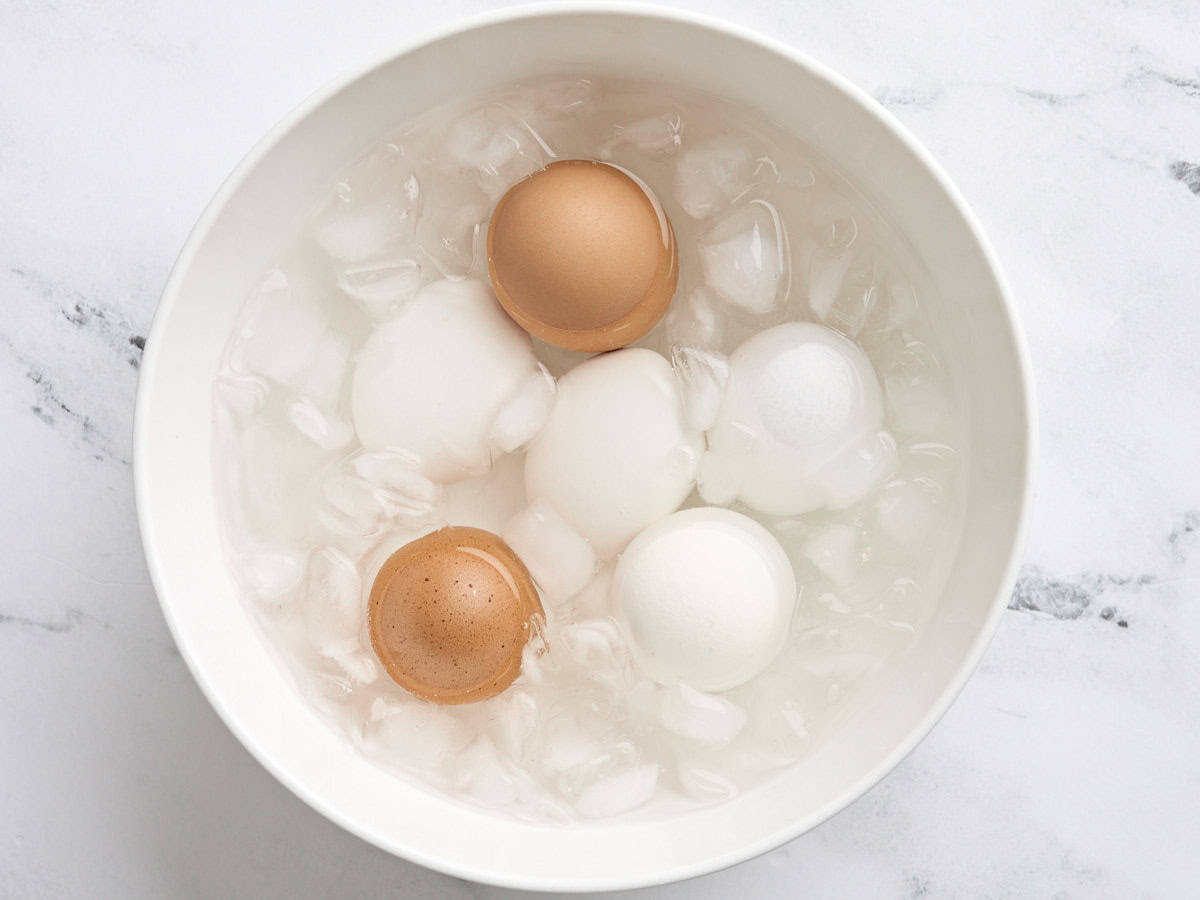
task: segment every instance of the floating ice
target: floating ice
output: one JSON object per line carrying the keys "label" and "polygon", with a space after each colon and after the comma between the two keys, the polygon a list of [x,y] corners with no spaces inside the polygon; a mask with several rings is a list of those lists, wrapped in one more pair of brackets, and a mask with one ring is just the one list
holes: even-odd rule
{"label": "floating ice", "polygon": [[725,698],[698,691],[684,684],[678,684],[668,688],[664,693],[660,709],[660,722],[667,730],[695,744],[708,747],[719,747],[727,745],[740,733],[746,722],[747,716],[745,710]]}
{"label": "floating ice", "polygon": [[[486,473],[497,450],[495,424],[504,407],[527,386],[530,376],[540,373],[528,336],[505,315],[488,287],[480,281],[440,281],[424,287],[396,317],[377,327],[360,353],[353,381],[352,405],[355,428],[364,446],[372,450],[391,449],[412,452],[420,461],[420,471],[435,481],[448,482]],[[500,429],[506,444],[521,427]]]}
{"label": "floating ice", "polygon": [[639,529],[676,509],[692,488],[703,443],[701,432],[686,423],[680,389],[669,364],[660,354],[641,348],[628,348],[594,357],[571,370],[559,381],[557,398],[548,423],[529,446],[526,462],[526,486],[529,499],[543,501],[590,542],[599,559],[611,558]]}
{"label": "floating ice", "polygon": [[706,283],[728,302],[758,316],[773,311],[786,301],[790,279],[790,257],[786,234],[775,207],[765,201],[754,200],[727,216],[702,238],[699,245],[700,261]]}
{"label": "floating ice", "polygon": [[506,454],[497,458],[486,474],[442,486],[441,497],[434,512],[445,523],[481,528],[499,534],[510,519],[526,506],[523,457],[518,454]]}
{"label": "floating ice", "polygon": [[942,515],[942,506],[944,502],[944,488],[932,478],[921,476],[912,479],[892,481],[883,487],[875,503],[876,520],[883,534],[898,545],[916,547],[928,539]]}
{"label": "floating ice", "polygon": [[942,432],[952,417],[952,407],[944,385],[945,375],[940,362],[925,342],[903,331],[897,331],[887,336],[877,351],[880,365],[889,420],[898,433],[911,437],[923,437]]}
{"label": "floating ice", "polygon": [[264,379],[251,375],[223,374],[214,381],[214,399],[219,408],[223,409],[238,421],[245,421],[261,411],[266,402],[270,387]]}
{"label": "floating ice", "polygon": [[824,575],[835,585],[841,587],[850,584],[854,579],[862,561],[858,546],[861,531],[852,525],[839,523],[832,523],[809,535],[801,546],[801,552]]}
{"label": "floating ice", "polygon": [[756,157],[747,145],[725,136],[716,136],[693,146],[680,157],[676,169],[675,192],[685,212],[696,218],[704,218],[726,207],[750,185]]}
{"label": "floating ice", "polygon": [[678,111],[670,110],[626,124],[615,126],[613,135],[601,148],[598,155],[600,159],[609,160],[613,158],[614,151],[627,148],[653,156],[666,156],[675,152],[681,144],[682,120]]}
{"label": "floating ice", "polygon": [[242,581],[251,597],[259,601],[276,601],[296,587],[304,577],[305,571],[301,558],[293,553],[274,550],[264,550],[240,555],[239,560],[239,571]]}
{"label": "floating ice", "polygon": [[717,301],[706,288],[701,287],[694,290],[685,297],[677,297],[668,308],[664,323],[667,341],[672,346],[690,346],[711,351],[720,351],[724,337],[724,320],[717,307]]}
{"label": "floating ice", "polygon": [[756,155],[750,147],[730,136],[718,135],[693,146],[682,154],[677,163],[675,181],[675,193],[685,212],[695,218],[706,218],[729,207],[755,184],[774,180],[778,177],[769,161]]}
{"label": "floating ice", "polygon": [[686,419],[691,426],[700,430],[707,430],[716,420],[729,376],[729,362],[724,356],[692,347],[675,347],[672,352],[672,365],[680,383]]}
{"label": "floating ice", "polygon": [[602,741],[599,736],[582,727],[575,717],[569,714],[562,714],[547,721],[540,762],[551,773],[560,774],[583,767],[593,767],[607,758]]}
{"label": "floating ice", "polygon": [[450,128],[446,137],[446,147],[452,159],[473,173],[481,189],[495,198],[513,184],[543,167],[554,155],[533,128],[505,107],[491,106],[460,118]]}
{"label": "floating ice", "polygon": [[337,548],[326,546],[313,552],[310,558],[305,589],[305,618],[309,639],[315,649],[323,655],[336,658],[360,648],[359,636],[363,626],[365,613],[360,575],[354,563]]}
{"label": "floating ice", "polygon": [[490,730],[498,749],[516,762],[525,762],[532,750],[537,736],[539,721],[539,710],[537,702],[529,692],[511,687],[492,701],[494,711],[490,721]]}
{"label": "floating ice", "polygon": [[492,742],[485,736],[480,736],[458,755],[453,764],[453,787],[479,803],[495,806],[505,806],[517,798],[517,783],[501,761]]}
{"label": "floating ice", "polygon": [[457,175],[451,170],[436,173],[430,177],[438,181],[441,189],[429,197],[416,228],[415,243],[405,248],[405,253],[421,260],[423,273],[431,277],[462,278],[470,274],[481,258],[485,221],[493,204],[488,195],[472,181]]}
{"label": "floating ice", "polygon": [[402,451],[385,450],[381,451],[364,451],[357,454],[349,461],[349,468],[364,481],[384,490],[387,502],[399,509],[416,514],[429,512],[437,502],[440,494],[439,487],[420,473],[419,460],[413,455]]}
{"label": "floating ice", "polygon": [[417,701],[399,704],[377,699],[372,706],[364,738],[364,750],[389,764],[412,768],[437,778],[472,740],[472,729],[463,721],[438,705]]}
{"label": "floating ice", "polygon": [[584,788],[575,803],[576,810],[585,818],[600,818],[614,816],[631,810],[643,804],[654,795],[658,778],[658,765],[646,764],[601,778]]}
{"label": "floating ice", "polygon": [[242,497],[248,523],[256,534],[268,535],[275,541],[300,543],[312,536],[316,528],[311,512],[319,505],[319,473],[330,462],[330,454],[308,441],[299,439],[292,427],[284,423],[260,422],[251,426],[241,435],[239,451],[243,484]]}
{"label": "floating ice", "polygon": [[883,414],[880,386],[869,361],[855,345],[826,328],[808,323],[788,323],[761,332],[742,344],[730,358],[730,380],[717,420],[708,433],[708,451],[701,469],[700,493],[710,503],[728,503],[731,494],[761,512],[773,515],[796,515],[823,507],[842,508],[861,498],[893,469],[896,456],[894,440],[881,430]]}
{"label": "floating ice", "polygon": [[612,674],[611,684],[614,688],[622,679],[626,662],[629,657],[626,644],[616,623],[609,617],[586,620],[565,626],[557,633],[556,646],[561,645],[561,651],[567,655],[572,663],[590,678],[605,677]]}
{"label": "floating ice", "polygon": [[590,110],[595,100],[597,89],[595,83],[588,79],[564,79],[560,80],[544,82],[532,89],[532,94],[529,98],[529,108],[531,113],[552,117],[577,116]]}
{"label": "floating ice", "polygon": [[714,767],[684,759],[679,762],[676,773],[681,786],[687,794],[697,799],[709,802],[731,798],[736,794],[737,789],[734,783],[717,772]]}
{"label": "floating ice", "polygon": [[537,500],[531,506],[511,518],[500,534],[526,565],[538,586],[544,601],[553,604],[561,604],[576,594],[590,581],[595,568],[596,559],[589,543],[551,507]]}
{"label": "floating ice", "polygon": [[315,223],[314,237],[319,245],[334,259],[343,263],[358,263],[378,257],[412,237],[422,204],[422,192],[410,158],[402,147],[392,142],[377,146],[357,163],[344,179],[337,184],[333,195]]}
{"label": "floating ice", "polygon": [[530,373],[497,414],[489,439],[492,446],[504,453],[512,452],[525,444],[539,432],[548,419],[553,406],[556,393],[556,382],[544,365],[539,364],[537,371]]}
{"label": "floating ice", "polygon": [[365,310],[373,319],[380,320],[393,314],[413,297],[422,284],[422,277],[419,264],[414,259],[399,259],[394,261],[363,265],[351,266],[344,269],[338,277],[338,286],[342,291],[360,302]]}
{"label": "floating ice", "polygon": [[331,417],[306,396],[289,404],[287,408],[287,416],[298,431],[322,449],[333,450],[344,447],[354,439],[354,431],[350,423],[338,418]]}
{"label": "floating ice", "polygon": [[[333,376],[326,370],[335,367],[337,347],[344,347],[344,342],[332,334],[313,287],[299,280],[293,281],[278,268],[265,277],[250,300],[240,328],[240,342],[231,362],[236,369],[261,376],[282,385],[307,393],[310,387],[316,387],[321,395],[318,399],[323,401],[337,389],[328,383]],[[314,373],[314,360],[322,371]]]}

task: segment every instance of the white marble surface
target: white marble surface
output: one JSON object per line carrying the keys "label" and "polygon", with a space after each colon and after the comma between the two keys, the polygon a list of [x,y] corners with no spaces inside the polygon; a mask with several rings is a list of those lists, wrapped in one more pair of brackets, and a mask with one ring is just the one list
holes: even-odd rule
{"label": "white marble surface", "polygon": [[[779,36],[839,69],[890,107],[944,163],[984,223],[1008,272],[1033,349],[1042,426],[1039,498],[1022,581],[980,671],[931,737],[879,787],[820,829],[762,858],[709,877],[643,894],[649,897],[1194,896],[1200,869],[1200,276],[1200,6],[1190,0],[844,3],[709,0],[688,4]],[[196,0],[15,3],[0,4],[0,690],[0,894],[7,896],[503,896],[393,859],[339,830],[281,788],[230,736],[195,687],[168,635],[142,563],[130,488],[130,425],[139,350],[167,271],[193,220],[226,173],[274,119],[332,76],[419,30],[494,5],[487,2],[213,3]]]}

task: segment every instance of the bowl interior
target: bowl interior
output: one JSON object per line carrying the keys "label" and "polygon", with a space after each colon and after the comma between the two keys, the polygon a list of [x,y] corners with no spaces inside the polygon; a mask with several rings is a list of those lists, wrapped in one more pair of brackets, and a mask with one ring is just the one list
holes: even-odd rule
{"label": "bowl interior", "polygon": [[[139,510],[148,560],[167,618],[198,681],[231,729],[280,780],[326,815],[379,846],[426,865],[473,879],[524,887],[592,889],[650,884],[713,870],[762,852],[824,819],[853,800],[904,756],[942,714],[977,661],[1011,582],[1013,556],[1024,518],[1031,446],[1027,365],[997,270],[962,202],[921,149],[881,110],[836,75],[778,45],[703,19],[607,5],[600,9],[545,7],[494,16],[409,50],[309,102],[277,127],[241,165],[199,222],[168,285],[148,343],[138,404],[135,448]],[[835,162],[910,242],[935,283],[933,316],[956,349],[949,363],[972,408],[968,489],[962,544],[937,613],[914,649],[895,663],[895,677],[817,753],[765,785],[722,805],[660,823],[640,822],[547,827],[514,823],[456,805],[387,774],[360,756],[305,705],[261,641],[230,584],[220,543],[213,488],[211,380],[241,304],[329,174],[385,126],[437,104],[513,80],[580,72],[615,78],[661,80],[717,94],[778,120]]]}

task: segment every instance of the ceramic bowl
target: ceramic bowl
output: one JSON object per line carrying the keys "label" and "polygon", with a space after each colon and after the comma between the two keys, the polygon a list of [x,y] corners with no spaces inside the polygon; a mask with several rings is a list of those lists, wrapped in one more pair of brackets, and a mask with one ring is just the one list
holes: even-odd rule
{"label": "ceramic bowl", "polygon": [[[167,621],[194,676],[230,729],[285,786],[344,828],[399,856],[460,877],[516,887],[567,890],[622,888],[664,882],[716,870],[769,850],[813,827],[855,800],[897,764],[944,713],[978,662],[1010,590],[1029,499],[1034,436],[1029,363],[998,266],[964,200],[926,151],[887,112],[843,78],[790,47],[723,22],[651,8],[597,3],[525,7],[479,18],[407,47],[315,95],[273,129],[234,171],[195,226],[165,290],[147,343],[137,404],[135,450],[138,509],[147,560]],[[955,350],[949,364],[971,407],[965,518],[960,548],[933,620],[878,691],[811,757],[726,803],[661,821],[540,826],[512,821],[457,804],[379,769],[311,711],[265,646],[231,584],[219,536],[214,494],[212,379],[244,297],[333,172],[386,126],[438,104],[509,82],[567,73],[649,80],[710,92],[770,116],[831,159],[907,238],[934,283],[930,314]]]}

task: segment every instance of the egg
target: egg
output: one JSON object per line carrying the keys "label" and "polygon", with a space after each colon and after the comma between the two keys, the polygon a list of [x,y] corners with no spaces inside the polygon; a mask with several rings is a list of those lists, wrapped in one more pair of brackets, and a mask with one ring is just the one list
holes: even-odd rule
{"label": "egg", "polygon": [[459,704],[484,700],[503,691],[520,673],[523,649],[533,632],[535,621],[544,615],[540,599],[525,565],[502,539],[489,531],[467,527],[447,527],[418,538],[395,551],[383,564],[372,586],[368,609],[369,634],[375,652],[391,679],[419,698],[443,704]]}
{"label": "egg", "polygon": [[639,530],[676,510],[693,489],[704,445],[703,433],[686,416],[680,384],[666,358],[647,348],[626,348],[587,359],[559,379],[557,396],[547,423],[529,445],[525,467],[526,495],[530,502],[551,510],[587,542],[599,560],[613,557]]}
{"label": "egg", "polygon": [[357,357],[350,394],[351,410],[356,433],[367,450],[399,450],[415,457],[420,472],[434,482],[451,483],[486,473],[495,457],[515,449],[540,428],[553,396],[553,383],[540,367],[528,335],[503,313],[485,281],[444,279],[426,285],[392,318],[374,328]]}
{"label": "egg", "polygon": [[729,378],[716,419],[707,432],[707,451],[702,461],[698,487],[705,502],[722,506],[738,501],[768,516],[794,516],[823,508],[842,509],[860,500],[887,477],[896,466],[896,442],[884,426],[883,392],[870,361],[858,346],[833,330],[813,323],[791,321],[757,333],[740,345],[729,358]]}
{"label": "egg", "polygon": [[676,287],[678,264],[674,231],[654,193],[632,173],[609,164],[585,160],[561,160],[517,183],[501,198],[492,215],[486,240],[490,278],[501,305],[522,328],[544,341],[569,350],[604,351],[625,346],[647,333],[664,314]]}
{"label": "egg", "polygon": [[639,667],[649,677],[663,684],[682,683],[703,691],[724,691],[735,687],[758,675],[774,660],[786,640],[796,600],[797,589],[793,569],[778,540],[760,524],[740,513],[716,507],[697,507],[677,512],[645,528],[620,555],[610,588],[613,603]]}

